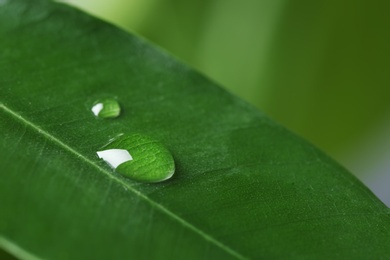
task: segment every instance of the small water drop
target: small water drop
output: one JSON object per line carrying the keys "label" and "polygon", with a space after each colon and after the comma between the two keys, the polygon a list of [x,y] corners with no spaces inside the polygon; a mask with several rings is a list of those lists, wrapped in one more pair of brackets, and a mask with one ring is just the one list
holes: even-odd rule
{"label": "small water drop", "polygon": [[120,114],[121,109],[119,104],[118,101],[112,98],[106,98],[108,99],[103,99],[96,101],[91,109],[92,113],[97,117],[100,118],[114,118],[119,116]]}
{"label": "small water drop", "polygon": [[125,135],[121,135],[104,146],[102,150],[97,152],[98,157],[104,160],[117,172],[131,179],[143,182],[160,182],[171,178],[175,170],[175,166],[173,158],[168,149],[160,142],[148,136],[140,134],[127,134]]}

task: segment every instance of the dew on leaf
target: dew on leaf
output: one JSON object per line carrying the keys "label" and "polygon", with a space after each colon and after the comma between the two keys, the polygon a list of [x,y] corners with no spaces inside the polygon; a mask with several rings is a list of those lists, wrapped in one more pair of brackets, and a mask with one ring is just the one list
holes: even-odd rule
{"label": "dew on leaf", "polygon": [[98,157],[102,159],[117,172],[124,176],[137,181],[153,183],[154,182],[160,182],[171,178],[174,173],[175,169],[174,159],[168,149],[160,142],[148,136],[140,134],[125,134],[118,137],[110,142],[97,152]]}
{"label": "dew on leaf", "polygon": [[102,99],[95,102],[91,109],[92,112],[96,117],[101,118],[114,118],[119,116],[121,111],[120,105],[119,105],[118,101],[112,98],[105,98],[107,99]]}

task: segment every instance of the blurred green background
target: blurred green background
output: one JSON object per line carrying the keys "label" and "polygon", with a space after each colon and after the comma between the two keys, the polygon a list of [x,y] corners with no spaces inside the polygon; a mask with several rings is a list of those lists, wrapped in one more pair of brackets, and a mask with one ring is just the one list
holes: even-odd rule
{"label": "blurred green background", "polygon": [[168,0],[66,0],[65,2],[144,37],[162,47],[236,94],[264,111],[273,118],[313,143],[329,154],[350,170],[363,181],[386,203],[390,206],[390,98],[390,1],[386,0],[240,0],[204,0],[190,1]]}

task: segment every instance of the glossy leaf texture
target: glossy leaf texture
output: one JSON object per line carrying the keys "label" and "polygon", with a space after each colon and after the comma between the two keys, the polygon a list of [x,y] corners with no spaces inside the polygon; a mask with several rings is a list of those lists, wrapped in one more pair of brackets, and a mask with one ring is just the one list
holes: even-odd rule
{"label": "glossy leaf texture", "polygon": [[[0,130],[2,134],[0,156],[0,247],[22,259],[162,259],[331,258],[383,258],[390,255],[390,211],[372,193],[347,171],[308,143],[272,121],[259,111],[216,85],[189,67],[179,62],[163,51],[102,21],[64,5],[43,0],[1,0],[0,15]],[[176,172],[170,180],[155,184],[138,183],[122,177],[96,156],[96,151],[112,137],[127,132],[142,133],[160,141],[170,150],[175,160]],[[96,119],[90,110],[95,100],[113,96],[122,105],[119,118],[107,120]]]}

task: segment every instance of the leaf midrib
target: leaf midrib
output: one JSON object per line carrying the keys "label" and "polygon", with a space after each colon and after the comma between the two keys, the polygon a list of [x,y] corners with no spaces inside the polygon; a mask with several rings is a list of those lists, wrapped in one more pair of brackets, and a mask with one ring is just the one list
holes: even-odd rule
{"label": "leaf midrib", "polygon": [[33,123],[23,117],[2,103],[1,102],[0,107],[6,112],[22,123],[36,131],[40,134],[73,154],[78,158],[91,165],[107,177],[115,181],[144,200],[157,209],[166,214],[202,237],[206,240],[214,244],[223,250],[235,257],[239,259],[248,259],[228,246],[215,239],[215,238],[194,226],[162,205],[151,199],[139,191],[135,189],[130,185],[109,172],[95,163],[60,140]]}
{"label": "leaf midrib", "polygon": [[43,260],[43,258],[40,258],[34,255],[30,252],[21,247],[8,239],[2,236],[0,236],[0,245],[2,245],[5,247],[1,249],[3,249],[10,254],[16,257],[21,259],[38,260]]}

